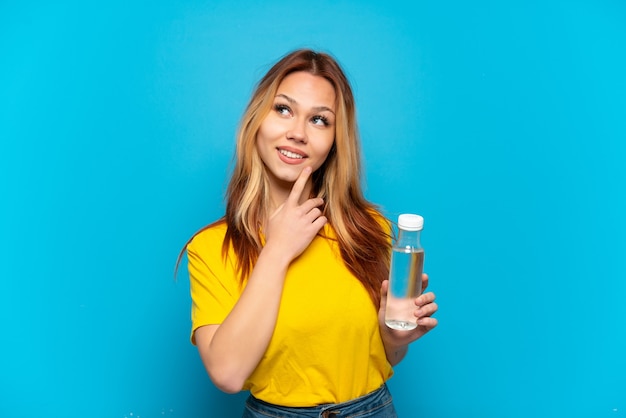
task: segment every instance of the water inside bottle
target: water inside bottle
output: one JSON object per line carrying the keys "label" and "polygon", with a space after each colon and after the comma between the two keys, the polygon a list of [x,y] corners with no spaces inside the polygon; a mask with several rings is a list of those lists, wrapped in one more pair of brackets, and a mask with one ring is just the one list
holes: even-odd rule
{"label": "water inside bottle", "polygon": [[413,300],[421,294],[422,288],[422,277],[424,258],[424,251],[420,249],[416,251],[407,250],[400,248],[394,248],[390,267],[389,286],[385,319],[386,325],[393,329],[406,330],[417,328],[416,318],[412,313],[417,309]]}

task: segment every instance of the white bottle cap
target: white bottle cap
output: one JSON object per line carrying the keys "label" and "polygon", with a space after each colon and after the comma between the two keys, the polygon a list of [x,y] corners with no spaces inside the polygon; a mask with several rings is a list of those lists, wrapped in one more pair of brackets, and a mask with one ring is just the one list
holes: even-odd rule
{"label": "white bottle cap", "polygon": [[398,218],[398,228],[408,231],[418,231],[422,230],[424,220],[422,216],[414,214],[401,214]]}

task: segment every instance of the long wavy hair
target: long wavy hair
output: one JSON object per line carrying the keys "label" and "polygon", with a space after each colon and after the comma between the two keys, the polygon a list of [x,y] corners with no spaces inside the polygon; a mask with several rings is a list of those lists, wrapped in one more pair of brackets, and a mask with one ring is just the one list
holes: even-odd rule
{"label": "long wavy hair", "polygon": [[237,265],[242,283],[249,276],[262,248],[259,228],[269,216],[270,199],[268,173],[256,149],[256,136],[262,122],[271,110],[278,87],[285,77],[292,73],[301,71],[325,78],[333,85],[336,95],[336,125],[335,140],[326,160],[320,168],[312,174],[313,195],[323,198],[325,202],[324,213],[335,233],[342,258],[346,267],[362,282],[377,309],[380,303],[380,285],[388,276],[390,249],[389,225],[376,206],[365,200],[361,185],[362,162],[354,99],[350,83],[338,63],[328,54],[302,49],[290,53],[278,61],[259,82],[244,113],[237,135],[234,168],[226,193],[226,212],[224,218],[211,225],[226,222],[227,228],[222,250],[225,258],[231,245],[237,257]]}

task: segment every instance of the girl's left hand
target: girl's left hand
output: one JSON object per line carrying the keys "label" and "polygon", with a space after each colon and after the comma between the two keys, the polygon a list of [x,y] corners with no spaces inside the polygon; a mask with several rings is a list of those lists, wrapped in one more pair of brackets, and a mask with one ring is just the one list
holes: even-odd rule
{"label": "girl's left hand", "polygon": [[[381,334],[386,350],[394,349],[407,345],[423,336],[437,326],[438,322],[437,319],[431,316],[438,311],[438,307],[435,301],[435,294],[432,292],[424,293],[415,299],[416,309],[414,313],[418,325],[415,329],[408,331],[392,329],[386,326],[384,321],[388,288],[388,280],[385,280],[381,287],[381,300],[378,318]],[[424,290],[428,284],[428,276],[424,274],[422,280]]]}

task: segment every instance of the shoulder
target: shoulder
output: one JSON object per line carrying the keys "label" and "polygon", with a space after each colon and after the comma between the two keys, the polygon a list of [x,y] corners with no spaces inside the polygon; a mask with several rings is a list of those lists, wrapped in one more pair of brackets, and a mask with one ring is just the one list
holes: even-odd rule
{"label": "shoulder", "polygon": [[228,226],[224,220],[219,220],[203,228],[194,234],[187,246],[187,251],[200,252],[210,251],[213,249],[221,250]]}

